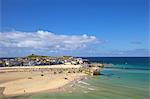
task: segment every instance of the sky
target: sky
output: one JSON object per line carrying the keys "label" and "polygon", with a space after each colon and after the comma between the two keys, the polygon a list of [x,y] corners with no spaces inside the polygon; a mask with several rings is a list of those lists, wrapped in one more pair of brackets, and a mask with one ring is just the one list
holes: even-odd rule
{"label": "sky", "polygon": [[59,56],[66,55],[88,57],[141,57],[150,56],[149,51],[150,51],[149,40],[148,14],[149,4],[148,0],[0,0],[0,6],[1,4],[0,13],[0,57],[8,57],[25,56],[31,54],[45,55],[52,56]]}

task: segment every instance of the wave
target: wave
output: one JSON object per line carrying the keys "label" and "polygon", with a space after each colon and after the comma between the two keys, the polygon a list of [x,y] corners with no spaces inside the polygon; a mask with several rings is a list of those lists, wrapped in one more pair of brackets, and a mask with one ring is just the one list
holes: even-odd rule
{"label": "wave", "polygon": [[81,83],[86,85],[90,85],[90,84],[82,81],[78,81],[78,83]]}
{"label": "wave", "polygon": [[89,83],[82,81],[78,81],[78,82],[77,86],[82,88],[87,89],[91,91],[95,90]]}
{"label": "wave", "polygon": [[93,88],[87,88],[90,90],[96,90]]}
{"label": "wave", "polygon": [[94,88],[88,87],[81,85],[76,85],[79,87],[86,89],[93,91],[96,90]]}

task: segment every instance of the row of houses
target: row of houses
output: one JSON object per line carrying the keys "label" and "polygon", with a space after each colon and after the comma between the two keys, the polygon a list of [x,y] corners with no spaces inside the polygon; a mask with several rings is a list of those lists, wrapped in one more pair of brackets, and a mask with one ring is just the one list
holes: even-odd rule
{"label": "row of houses", "polygon": [[63,57],[24,57],[8,59],[0,59],[0,67],[11,66],[34,66],[49,65],[64,64],[75,64],[73,65],[81,64],[85,64],[89,63],[89,61],[85,59],[79,58],[70,57],[66,57],[62,56]]}

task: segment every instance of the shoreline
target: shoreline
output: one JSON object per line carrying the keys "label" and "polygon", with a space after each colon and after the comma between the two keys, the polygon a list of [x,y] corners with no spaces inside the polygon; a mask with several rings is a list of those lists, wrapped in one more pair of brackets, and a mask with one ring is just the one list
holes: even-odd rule
{"label": "shoreline", "polygon": [[[66,85],[75,81],[83,79],[86,75],[87,74],[81,73],[65,73],[55,74],[51,72],[47,71],[38,71],[20,72],[11,70],[14,72],[7,71],[6,67],[5,70],[6,68],[5,72],[1,73],[0,76],[0,87],[3,88],[1,87],[5,88],[1,94],[4,97],[10,97],[23,95],[30,94],[38,93],[50,90],[52,91],[56,91],[62,88]],[[2,70],[4,69],[0,69],[0,72],[4,71]],[[18,67],[17,69],[19,69]]]}

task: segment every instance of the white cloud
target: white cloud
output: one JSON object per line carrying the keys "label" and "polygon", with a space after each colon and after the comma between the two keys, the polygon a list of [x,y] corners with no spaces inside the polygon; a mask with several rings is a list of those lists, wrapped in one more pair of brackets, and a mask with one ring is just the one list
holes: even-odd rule
{"label": "white cloud", "polygon": [[0,32],[0,47],[13,47],[22,48],[26,47],[27,48],[42,49],[59,50],[73,50],[83,48],[90,44],[97,42],[97,40],[95,36],[89,36],[85,34],[83,35],[60,35],[46,31],[28,32],[24,32],[15,31],[11,32]]}

